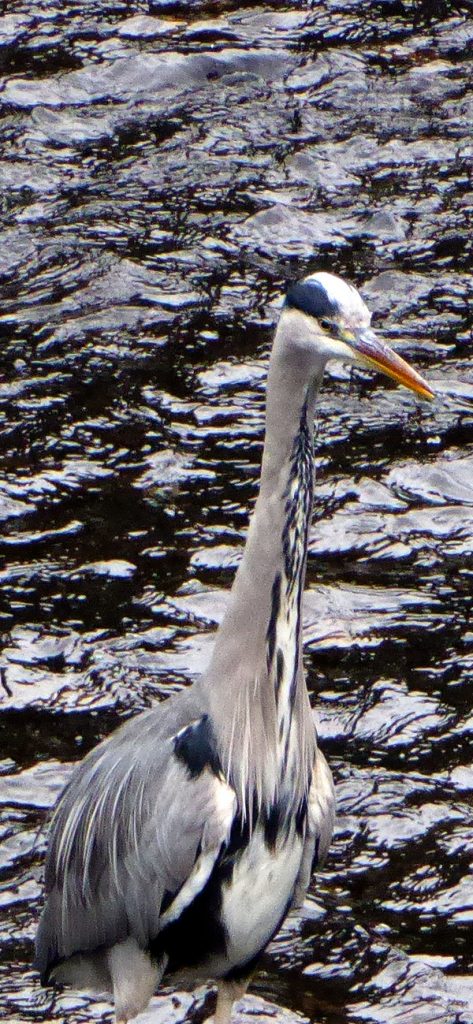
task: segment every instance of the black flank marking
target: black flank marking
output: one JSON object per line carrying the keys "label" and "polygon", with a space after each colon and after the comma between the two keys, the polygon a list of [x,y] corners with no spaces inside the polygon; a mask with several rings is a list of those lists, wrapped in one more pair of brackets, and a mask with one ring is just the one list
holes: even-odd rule
{"label": "black flank marking", "polygon": [[[244,822],[239,815],[233,820],[229,841],[222,855],[220,866],[225,878],[231,877],[231,874],[236,861],[249,844],[251,837],[251,831],[248,818]],[[255,809],[252,819],[255,826],[258,819],[258,815]],[[230,875],[227,873],[230,867]]]}
{"label": "black flank marking", "polygon": [[269,622],[267,632],[267,661],[269,667],[272,663],[274,656],[276,633],[276,627],[280,609],[281,585],[281,575],[278,573],[275,577],[272,587],[271,604],[271,609]]}
{"label": "black flank marking", "polygon": [[226,931],[221,919],[222,896],[220,879],[215,869],[207,884],[175,922],[170,924],[160,932],[156,938],[150,942],[149,951],[152,957],[159,961],[164,954],[168,957],[167,972],[172,973],[178,970],[203,964],[212,956],[226,953]]}
{"label": "black flank marking", "polygon": [[[211,957],[227,955],[227,934],[222,915],[222,887],[231,880],[234,868],[251,837],[248,821],[244,822],[239,817],[234,820],[228,845],[222,851],[206,885],[176,921],[170,924],[150,943],[149,951],[153,959],[160,960],[163,955],[168,956],[167,976],[187,968],[198,968],[203,971]],[[273,806],[263,819],[266,844],[272,849],[279,837],[288,836],[293,817],[283,802]],[[267,944],[278,930],[287,914],[291,899],[272,934],[267,936],[261,949],[253,958],[235,966],[225,975],[225,979],[237,981],[249,977],[256,967],[260,956]],[[254,808],[253,828],[262,817]],[[305,812],[300,804],[297,815],[302,819]]]}
{"label": "black flank marking", "polygon": [[163,915],[169,907],[172,902],[174,898],[174,894],[166,890],[164,893],[161,903],[160,912]]}
{"label": "black flank marking", "polygon": [[305,826],[307,815],[307,799],[304,797],[301,801],[297,809],[295,819],[296,831],[299,836],[303,836],[305,830]]}
{"label": "black flank marking", "polygon": [[281,825],[281,809],[278,804],[274,804],[266,815],[264,826],[264,836],[266,845],[270,851],[274,851]]}
{"label": "black flank marking", "polygon": [[222,886],[231,880],[234,867],[250,840],[250,826],[238,817],[233,824],[229,842],[222,850],[209,880],[201,891],[176,921],[168,925],[150,944],[149,949],[152,957],[159,960],[164,954],[168,957],[167,975],[186,968],[203,967],[212,956],[226,955],[227,935],[225,925],[222,919]]}
{"label": "black flank marking", "polygon": [[318,281],[302,281],[292,284],[288,289],[285,302],[291,308],[295,308],[305,313],[318,319],[325,318],[331,319],[338,316],[340,312],[338,305],[330,300],[323,286]]}
{"label": "black flank marking", "polygon": [[187,768],[192,779],[198,777],[207,766],[216,775],[221,772],[221,766],[217,750],[215,738],[210,720],[208,715],[204,715],[201,719],[180,732],[174,739],[174,751],[176,756]]}
{"label": "black flank marking", "polygon": [[283,651],[279,648],[278,648],[276,660],[276,698],[278,697],[280,690],[282,682],[284,671],[285,664]]}

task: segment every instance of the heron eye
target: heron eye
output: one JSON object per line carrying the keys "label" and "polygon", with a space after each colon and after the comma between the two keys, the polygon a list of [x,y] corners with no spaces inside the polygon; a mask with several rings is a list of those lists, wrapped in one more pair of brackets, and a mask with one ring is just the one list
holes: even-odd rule
{"label": "heron eye", "polygon": [[324,330],[329,331],[333,329],[333,327],[331,321],[326,318],[322,318],[320,321],[320,324]]}

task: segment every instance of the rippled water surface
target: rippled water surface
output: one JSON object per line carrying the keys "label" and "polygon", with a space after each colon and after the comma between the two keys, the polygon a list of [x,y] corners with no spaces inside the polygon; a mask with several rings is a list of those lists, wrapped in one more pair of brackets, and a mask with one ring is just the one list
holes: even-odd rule
{"label": "rippled water surface", "polygon": [[[315,269],[330,269],[360,284],[380,329],[423,371],[439,395],[429,408],[377,377],[335,369],[326,378],[319,405],[318,474],[305,607],[306,665],[322,740],[336,777],[340,817],[327,868],[314,881],[300,917],[291,917],[265,957],[238,1018],[294,1022],[295,1013],[318,1024],[470,1024],[473,1018],[472,941],[473,907],[472,630],[473,530],[473,392],[471,240],[472,4],[405,0],[270,3],[67,0],[9,0],[1,17],[0,326],[2,625],[0,744],[1,996],[3,1019],[14,1022],[111,1020],[109,1006],[76,993],[40,991],[30,966],[45,842],[43,824],[72,764],[124,717],[192,681],[203,668],[241,550],[256,488],[262,441],[265,368],[285,281]],[[201,1023],[211,1004],[204,993],[159,996],[143,1020],[151,1024]]]}

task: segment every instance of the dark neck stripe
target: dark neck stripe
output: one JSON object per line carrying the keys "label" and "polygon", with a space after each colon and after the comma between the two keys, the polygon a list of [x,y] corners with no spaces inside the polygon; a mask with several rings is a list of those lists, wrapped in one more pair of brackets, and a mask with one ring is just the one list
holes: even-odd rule
{"label": "dark neck stripe", "polygon": [[[285,520],[281,538],[283,559],[283,571],[276,574],[272,587],[270,615],[266,637],[267,668],[269,676],[273,683],[278,707],[284,700],[284,706],[280,705],[280,741],[284,741],[285,757],[288,751],[288,736],[297,689],[301,620],[301,610],[309,529],[313,497],[313,451],[312,432],[309,426],[306,401],[301,411],[299,429],[294,440],[285,495]],[[288,650],[288,637],[291,641]]]}

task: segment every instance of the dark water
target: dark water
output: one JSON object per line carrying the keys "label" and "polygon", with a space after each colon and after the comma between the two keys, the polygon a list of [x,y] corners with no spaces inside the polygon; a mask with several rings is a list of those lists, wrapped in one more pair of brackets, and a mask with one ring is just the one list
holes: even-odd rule
{"label": "dark water", "polygon": [[[284,282],[313,269],[330,269],[361,284],[378,326],[425,374],[440,396],[429,408],[380,379],[337,369],[327,379],[320,401],[317,486],[306,604],[307,671],[320,719],[320,733],[336,777],[339,806],[337,834],[326,869],[314,882],[301,917],[290,919],[265,958],[240,1017],[294,1022],[294,1011],[320,1024],[472,1024],[473,784],[472,768],[473,392],[471,239],[472,103],[471,82],[472,5],[468,3],[327,0],[318,3],[104,2],[84,0],[11,1],[0,18],[1,380],[2,657],[0,735],[1,1003],[4,1019],[13,1022],[109,1020],[109,1007],[72,992],[55,996],[38,988],[30,964],[39,900],[45,817],[72,764],[123,718],[195,678],[204,664],[240,552],[256,487],[262,439],[265,366]],[[201,993],[159,998],[143,1021],[200,1023],[210,1003]]]}

